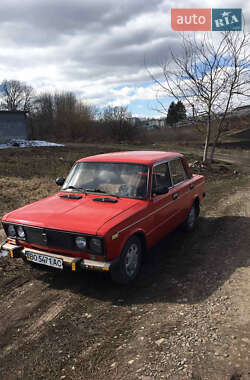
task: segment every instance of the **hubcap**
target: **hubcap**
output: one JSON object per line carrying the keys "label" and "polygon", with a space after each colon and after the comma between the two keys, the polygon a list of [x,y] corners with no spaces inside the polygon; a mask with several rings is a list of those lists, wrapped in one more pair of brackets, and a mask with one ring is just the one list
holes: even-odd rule
{"label": "hubcap", "polygon": [[128,276],[131,277],[133,276],[137,268],[138,262],[138,248],[137,244],[133,243],[128,249],[126,254],[125,261],[125,269]]}
{"label": "hubcap", "polygon": [[190,211],[188,218],[187,223],[190,228],[192,228],[195,222],[195,216],[196,218],[195,211],[195,207],[193,206]]}

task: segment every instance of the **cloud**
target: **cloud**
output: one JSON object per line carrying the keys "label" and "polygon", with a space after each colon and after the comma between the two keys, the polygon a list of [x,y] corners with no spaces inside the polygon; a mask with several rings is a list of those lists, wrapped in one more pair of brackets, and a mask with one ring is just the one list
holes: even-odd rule
{"label": "cloud", "polygon": [[[176,1],[170,0],[128,0],[124,1],[110,0],[52,0],[1,0],[0,5],[0,79],[19,79],[33,85],[39,92],[48,89],[71,90],[94,104],[102,106],[106,104],[129,104],[139,99],[143,100],[154,99],[155,93],[146,67],[156,75],[160,74],[159,63],[169,57],[170,49],[178,52],[179,46],[178,35],[170,29],[170,9],[177,6]],[[225,7],[221,2],[204,0],[202,7]],[[177,7],[197,7],[197,2],[190,0],[185,1],[180,0]],[[244,4],[244,13],[246,20],[249,20],[249,8]],[[233,1],[229,0],[226,7],[235,6]],[[244,2],[240,1],[236,6],[241,7]]]}

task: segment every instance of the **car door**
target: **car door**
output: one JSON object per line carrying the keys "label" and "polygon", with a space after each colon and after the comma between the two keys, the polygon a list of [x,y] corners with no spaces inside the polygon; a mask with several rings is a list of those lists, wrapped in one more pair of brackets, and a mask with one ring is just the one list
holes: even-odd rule
{"label": "car door", "polygon": [[182,161],[181,157],[177,157],[179,158],[172,159],[169,163],[170,172],[173,185],[172,190],[172,196],[176,201],[175,205],[176,207],[176,221],[179,225],[184,221],[188,214],[189,210],[191,206],[190,201],[191,203],[191,194],[190,181],[187,174]]}
{"label": "car door", "polygon": [[172,197],[172,182],[169,169],[168,162],[163,163],[155,164],[152,169],[152,177],[151,200],[151,213],[153,216],[153,224],[149,232],[149,237],[150,241],[155,242],[168,233],[173,228],[174,219],[174,215],[176,211],[175,202]]}

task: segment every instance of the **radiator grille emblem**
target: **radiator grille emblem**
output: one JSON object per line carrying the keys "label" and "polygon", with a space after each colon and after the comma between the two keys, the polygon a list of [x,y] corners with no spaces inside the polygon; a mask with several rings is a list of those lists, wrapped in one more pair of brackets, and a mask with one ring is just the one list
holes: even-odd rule
{"label": "radiator grille emblem", "polygon": [[42,239],[45,244],[47,244],[47,236],[46,232],[43,232],[42,235]]}

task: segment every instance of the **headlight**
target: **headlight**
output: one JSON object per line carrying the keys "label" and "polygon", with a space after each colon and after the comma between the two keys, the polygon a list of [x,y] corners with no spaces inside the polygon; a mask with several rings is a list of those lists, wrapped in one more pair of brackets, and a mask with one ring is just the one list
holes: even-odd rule
{"label": "headlight", "polygon": [[14,226],[10,224],[8,227],[8,236],[15,237],[16,236],[16,232]]}
{"label": "headlight", "polygon": [[78,237],[75,239],[75,243],[78,248],[82,250],[83,249],[85,249],[87,244],[86,242],[86,238],[82,237]]}
{"label": "headlight", "polygon": [[24,230],[22,226],[18,226],[17,229],[17,234],[20,239],[24,240],[25,238],[25,234]]}
{"label": "headlight", "polygon": [[90,241],[89,246],[91,250],[96,252],[97,253],[102,253],[102,241],[100,239],[96,238],[91,238]]}

